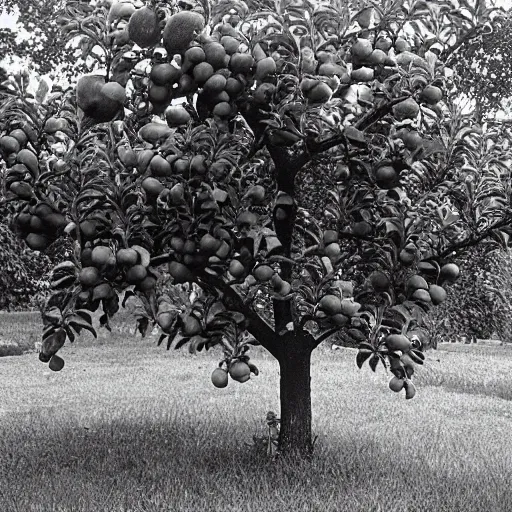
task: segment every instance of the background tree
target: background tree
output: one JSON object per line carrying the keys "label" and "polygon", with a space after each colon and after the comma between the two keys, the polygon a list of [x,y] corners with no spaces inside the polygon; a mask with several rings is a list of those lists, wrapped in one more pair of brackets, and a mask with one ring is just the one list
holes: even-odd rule
{"label": "background tree", "polygon": [[25,310],[43,305],[45,297],[49,287],[49,280],[52,266],[51,261],[47,256],[42,254],[36,255],[20,242],[8,228],[5,224],[0,224],[0,241],[2,249],[0,253],[0,284],[1,288],[0,299],[0,310],[14,311]]}
{"label": "background tree", "polygon": [[65,6],[65,0],[41,0],[36,2],[29,0],[5,0],[2,5],[6,13],[15,16],[19,15],[16,20],[16,31],[5,28],[0,30],[0,55],[23,62],[27,66],[31,66],[34,71],[41,75],[54,75],[57,70],[69,78],[79,72],[84,72],[84,68],[73,69],[77,64],[77,56],[73,47],[66,45],[67,41],[62,36],[61,31],[64,25],[58,17]]}
{"label": "background tree", "polygon": [[464,335],[467,342],[494,337],[505,342],[509,342],[511,338],[510,334],[511,324],[510,319],[511,261],[509,251],[484,244],[469,250],[461,263],[461,277],[448,292],[447,300],[440,307],[433,310],[429,316],[431,342],[434,347],[440,342],[447,341],[458,341]]}
{"label": "background tree", "polygon": [[[505,12],[488,8],[485,2],[477,2],[471,16],[475,25],[449,56],[447,64],[454,68],[457,77],[456,81],[458,89],[474,102],[475,114],[479,120],[491,119],[495,117],[497,113],[507,108],[507,104],[512,96],[510,77],[510,59],[512,55],[510,47],[512,24],[510,11]],[[462,17],[470,18],[467,14],[461,14]],[[487,19],[486,23],[480,23]]]}
{"label": "background tree", "polygon": [[[314,5],[308,2],[248,3],[229,1],[181,5],[152,3],[138,10],[129,2],[114,3],[109,10],[68,1],[65,15],[78,26],[67,33],[71,39],[82,33],[85,48],[104,65],[105,74],[80,77],[75,92],[57,92],[41,103],[25,99],[22,84],[6,84],[4,109],[7,126],[0,145],[7,168],[4,184],[6,198],[16,207],[15,227],[31,248],[45,251],[62,238],[73,246],[70,258],[54,267],[51,285],[54,291],[44,313],[45,330],[40,358],[57,371],[65,364],[56,352],[84,329],[94,332],[90,312],[102,308],[101,324],[106,326],[119,308],[119,295],[138,297],[143,307],[137,323],[142,334],[155,321],[163,331],[160,342],[178,348],[186,344],[192,352],[220,345],[225,355],[211,376],[215,386],[225,387],[230,379],[245,382],[257,371],[248,354],[250,344],[259,343],[279,361],[281,413],[280,451],[311,454],[310,360],[313,349],[340,329],[358,344],[357,366],[367,361],[374,371],[380,363],[392,372],[391,389],[414,397],[413,368],[423,362],[422,344],[411,337],[422,330],[426,312],[446,299],[445,285],[459,277],[453,257],[489,238],[506,245],[506,229],[510,224],[510,172],[504,163],[506,134],[478,125],[456,107],[440,53],[422,35],[421,24],[437,20],[459,40],[468,27],[457,22],[450,2],[412,2],[408,9],[390,0],[355,11],[343,2]],[[319,163],[331,164],[333,187],[324,191],[322,222],[301,205],[305,176],[315,172]],[[174,284],[193,283],[204,291],[179,311],[162,284],[169,275]],[[269,319],[259,313],[264,295],[273,297]],[[495,156],[485,161],[483,147]]]}

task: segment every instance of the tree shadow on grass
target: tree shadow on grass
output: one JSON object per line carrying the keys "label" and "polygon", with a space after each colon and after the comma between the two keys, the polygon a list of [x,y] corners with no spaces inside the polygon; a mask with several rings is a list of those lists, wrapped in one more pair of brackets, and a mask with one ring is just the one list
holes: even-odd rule
{"label": "tree shadow on grass", "polygon": [[384,493],[388,509],[400,510],[392,500],[396,498],[408,503],[412,496],[420,508],[407,508],[403,510],[419,510],[433,501],[432,490],[437,486],[467,489],[468,480],[453,476],[441,478],[436,473],[440,468],[430,467],[422,461],[400,460],[400,455],[390,451],[385,440],[379,437],[363,439],[355,433],[349,433],[317,443],[316,452],[311,461],[278,459],[274,461],[246,444],[252,433],[250,425],[217,418],[213,420],[175,416],[168,421],[139,418],[96,422],[87,427],[70,424],[52,430],[51,424],[36,430],[29,439],[27,430],[12,431],[3,437],[0,447],[7,455],[0,462],[0,474],[5,483],[5,489],[28,509],[32,499],[43,507],[59,502],[70,507],[78,500],[85,502],[114,500],[118,507],[122,500],[129,502],[163,496],[175,505],[174,510],[182,510],[178,504],[187,510],[206,505],[213,507],[243,499],[256,502],[266,510],[280,510],[274,507],[276,491],[292,505],[325,498],[351,500],[356,511],[359,503]]}

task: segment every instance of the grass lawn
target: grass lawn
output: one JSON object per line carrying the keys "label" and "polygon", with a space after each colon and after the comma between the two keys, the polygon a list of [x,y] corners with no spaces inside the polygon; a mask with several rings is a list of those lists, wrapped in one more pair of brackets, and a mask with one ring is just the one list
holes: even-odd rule
{"label": "grass lawn", "polygon": [[262,374],[243,385],[231,381],[226,389],[216,390],[208,379],[218,360],[210,354],[197,356],[167,351],[149,342],[121,341],[117,343],[67,345],[61,352],[67,364],[61,373],[53,373],[33,355],[0,358],[0,511],[224,511],[321,511],[374,512],[481,511],[506,512],[512,510],[512,347],[449,346],[429,353],[427,366],[418,370],[416,399],[409,401],[387,389],[389,377],[381,367],[374,375],[367,366],[360,372],[354,364],[354,350],[318,351],[312,369],[314,427],[317,438],[314,461],[292,465],[285,461],[274,462],[245,443],[252,443],[252,435],[265,435],[265,412],[278,409],[278,366],[261,352],[253,357]]}

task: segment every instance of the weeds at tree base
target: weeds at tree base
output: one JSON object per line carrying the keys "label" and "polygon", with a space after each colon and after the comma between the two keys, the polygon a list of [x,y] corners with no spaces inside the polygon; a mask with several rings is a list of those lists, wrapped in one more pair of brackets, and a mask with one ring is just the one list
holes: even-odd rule
{"label": "weeds at tree base", "polygon": [[279,455],[278,446],[279,442],[280,420],[273,411],[268,411],[266,417],[266,421],[268,429],[268,434],[264,436],[259,436],[253,435],[253,444],[247,442],[246,444],[251,447],[257,452],[261,454],[265,453],[266,457],[276,460]]}
{"label": "weeds at tree base", "polygon": [[[279,446],[280,420],[274,411],[268,411],[266,417],[266,422],[268,429],[268,434],[264,436],[259,436],[253,435],[253,443],[244,443],[248,446],[252,448],[259,454],[271,459],[274,462],[280,457]],[[312,455],[318,436],[317,434],[313,440],[311,448],[311,455]]]}

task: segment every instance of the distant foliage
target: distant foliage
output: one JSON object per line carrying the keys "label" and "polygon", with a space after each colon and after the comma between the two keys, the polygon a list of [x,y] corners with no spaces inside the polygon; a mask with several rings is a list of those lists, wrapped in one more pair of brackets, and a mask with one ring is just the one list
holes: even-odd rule
{"label": "distant foliage", "polygon": [[462,336],[484,339],[495,337],[506,342],[512,339],[512,260],[510,251],[492,249],[486,245],[471,248],[461,266],[461,278],[448,290],[448,297],[446,302],[431,312],[430,319],[432,326],[433,342],[452,341]]}
{"label": "distant foliage", "polygon": [[0,56],[6,56],[13,55],[21,59],[27,59],[33,67],[35,71],[42,75],[47,74],[53,74],[59,69],[64,69],[68,79],[84,69],[77,68],[77,60],[74,55],[75,49],[66,44],[66,39],[62,37],[58,14],[62,12],[66,4],[65,0],[43,0],[35,2],[31,0],[4,0],[1,6],[6,8],[8,13],[15,12],[16,6],[20,13],[17,25],[31,36],[26,38],[18,37],[18,32],[7,29],[0,29]]}
{"label": "distant foliage", "polygon": [[29,250],[24,243],[19,240],[4,222],[0,222],[0,310],[14,311],[36,307],[38,299],[44,299],[49,288],[48,279],[52,264],[51,258],[41,253],[35,253]]}
{"label": "distant foliage", "polygon": [[466,92],[475,100],[478,111],[483,118],[492,117],[503,108],[503,99],[510,99],[512,95],[512,18],[510,14],[501,13],[499,17],[494,18],[492,25],[488,25],[479,31],[475,30],[472,37],[466,39],[452,57],[454,61],[453,66],[457,73],[457,80],[459,89]]}

